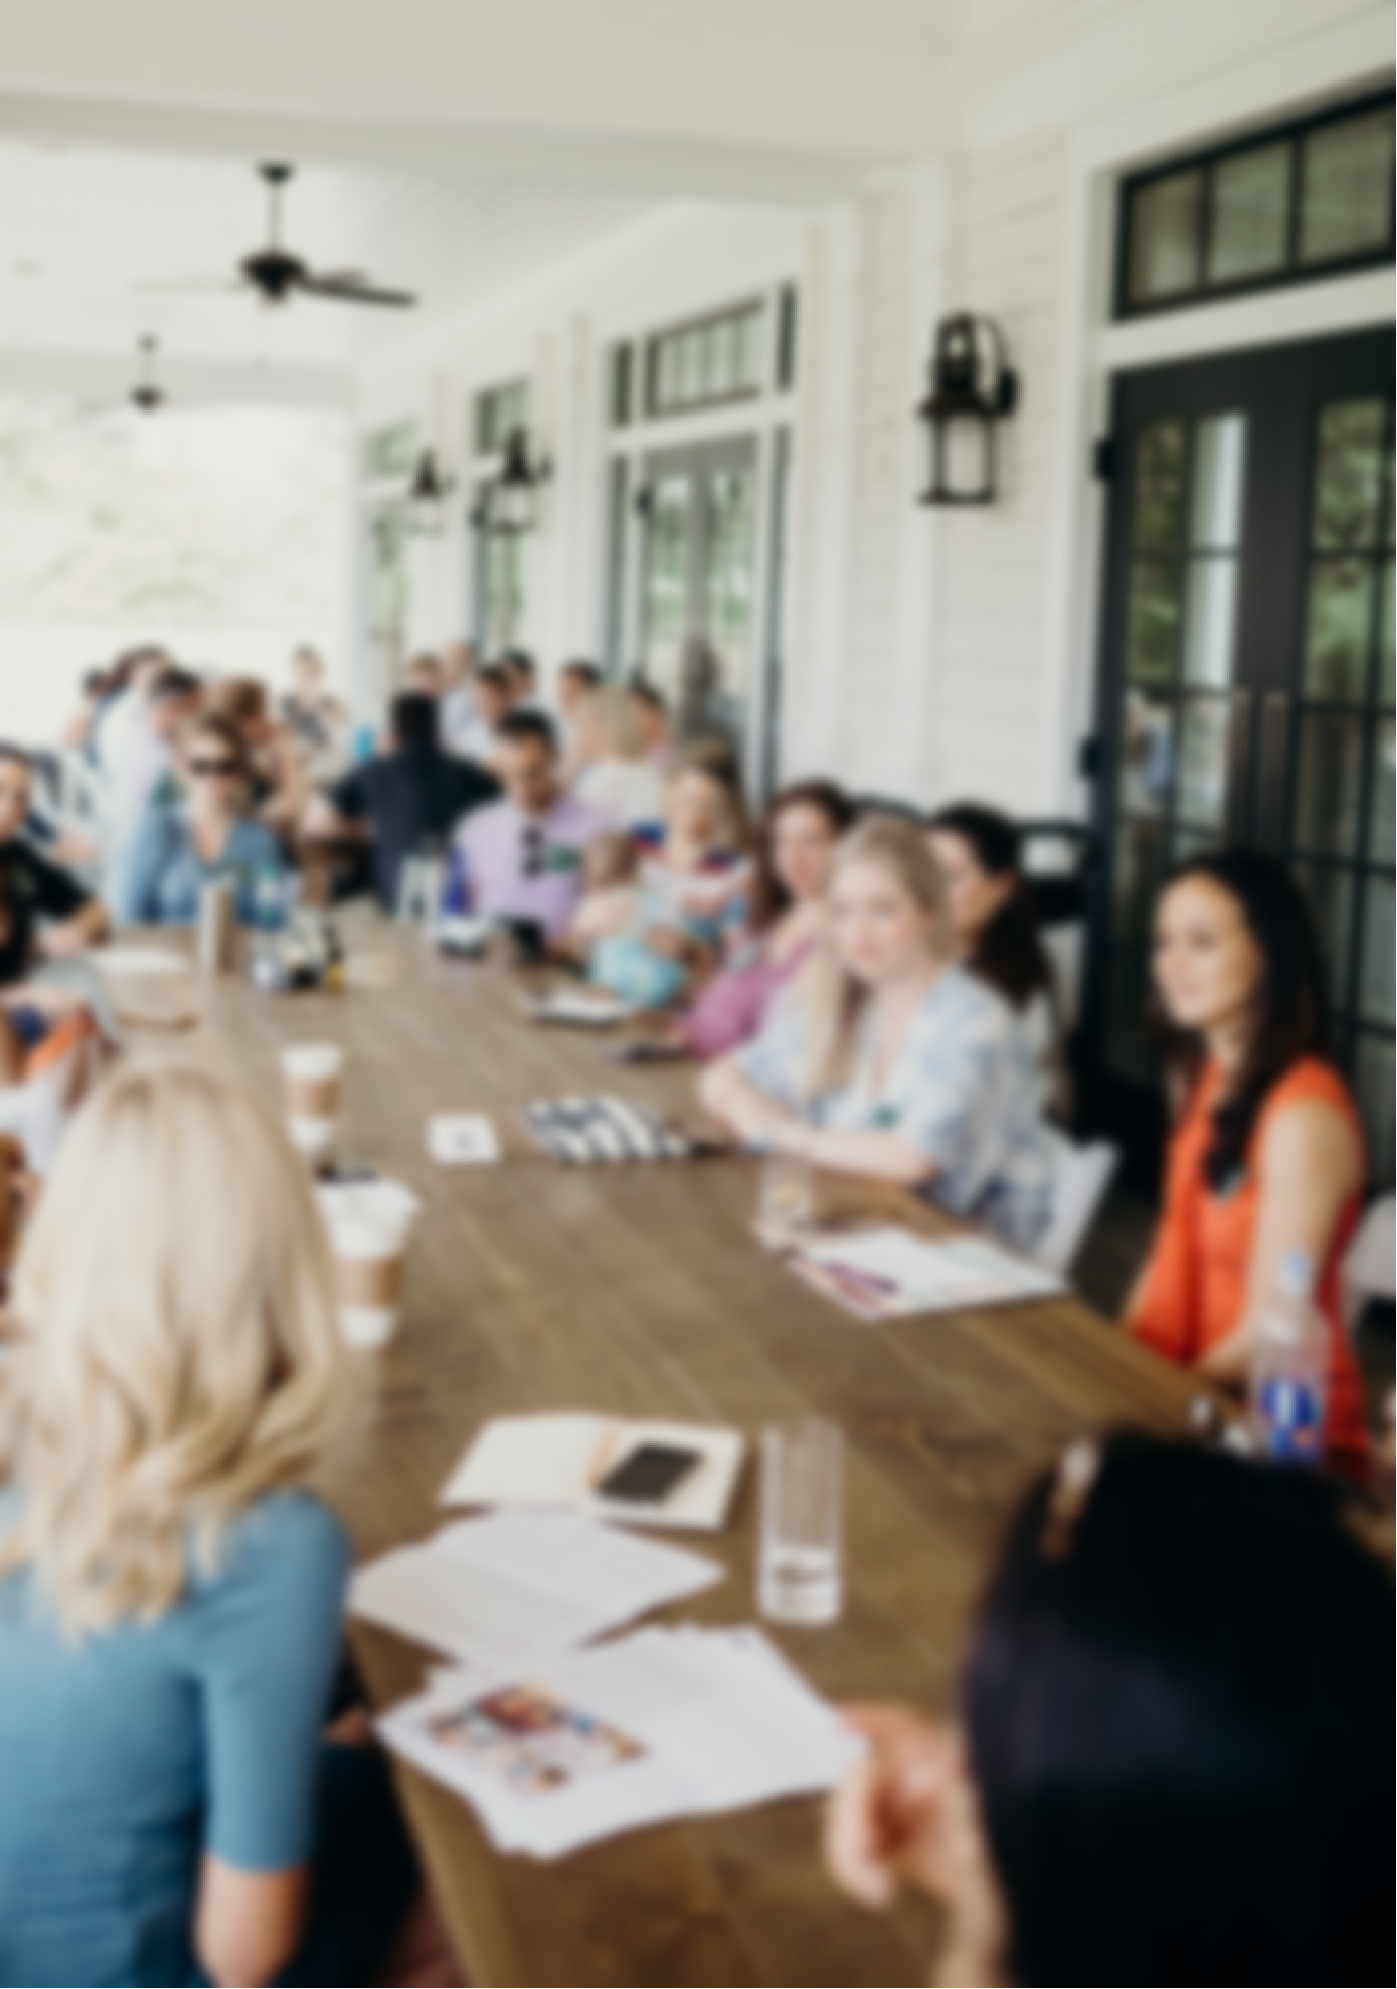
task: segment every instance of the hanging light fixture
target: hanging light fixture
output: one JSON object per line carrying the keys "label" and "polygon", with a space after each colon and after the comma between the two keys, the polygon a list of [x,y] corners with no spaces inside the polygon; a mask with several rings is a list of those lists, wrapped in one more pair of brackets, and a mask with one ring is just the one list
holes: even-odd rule
{"label": "hanging light fixture", "polygon": [[999,423],[1015,411],[1019,398],[1019,377],[1006,363],[1003,336],[993,320],[966,313],[945,316],[938,325],[930,373],[930,394],[917,410],[929,433],[930,483],[920,502],[935,506],[974,506],[994,503],[998,487],[997,435]]}
{"label": "hanging light fixture", "polygon": [[152,336],[146,335],[139,340],[139,374],[137,383],[129,394],[130,404],[143,414],[154,414],[166,403],[167,395],[157,382],[156,365],[159,342]]}
{"label": "hanging light fixture", "polygon": [[444,529],[447,499],[454,488],[453,480],[442,474],[434,448],[426,448],[418,456],[407,495],[407,512],[409,529],[416,536],[439,536]]}
{"label": "hanging light fixture", "polygon": [[541,487],[551,476],[551,467],[546,460],[531,459],[526,431],[517,427],[507,436],[499,472],[481,489],[480,500],[472,516],[476,528],[491,536],[518,536],[536,530],[539,521],[538,503]]}

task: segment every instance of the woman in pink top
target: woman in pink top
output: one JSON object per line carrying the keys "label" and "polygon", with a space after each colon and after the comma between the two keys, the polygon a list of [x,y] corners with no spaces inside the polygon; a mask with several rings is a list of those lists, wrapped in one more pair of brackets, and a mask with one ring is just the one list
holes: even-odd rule
{"label": "woman in pink top", "polygon": [[694,1055],[707,1060],[726,1054],[759,1033],[773,1000],[809,959],[819,933],[836,847],[855,820],[854,806],[839,787],[825,780],[813,780],[786,787],[770,804],[760,832],[747,924],[724,964],[704,988],[679,1025],[681,1038]]}

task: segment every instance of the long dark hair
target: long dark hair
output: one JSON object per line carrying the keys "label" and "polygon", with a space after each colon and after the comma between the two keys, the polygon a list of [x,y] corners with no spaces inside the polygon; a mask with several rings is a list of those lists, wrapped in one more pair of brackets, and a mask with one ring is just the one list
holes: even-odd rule
{"label": "long dark hair", "polygon": [[1022,1985],[1350,1985],[1385,1983],[1392,1923],[1391,1843],[1383,1777],[1394,1733],[1394,1622],[1391,1577],[1347,1529],[1340,1490],[1326,1481],[1142,1437],[1116,1437],[1085,1453],[1088,1468],[1044,1480],[1018,1514],[983,1607],[963,1687],[969,1745],[992,1860],[1009,1909],[1009,1979]]}
{"label": "long dark hair", "polygon": [[928,819],[930,833],[953,835],[968,846],[978,867],[994,881],[1013,879],[1013,890],[977,938],[967,964],[970,971],[1004,997],[1015,1009],[1023,1010],[1039,995],[1055,996],[1053,969],[1041,939],[1035,911],[1022,871],[1022,838],[1016,825],[999,811],[975,803],[949,805]]}
{"label": "long dark hair", "polygon": [[[1237,1080],[1214,1111],[1214,1136],[1204,1163],[1205,1180],[1214,1191],[1226,1188],[1244,1168],[1257,1120],[1273,1087],[1301,1058],[1328,1056],[1328,1011],[1323,964],[1313,920],[1303,892],[1288,871],[1274,858],[1256,851],[1232,850],[1199,855],[1175,869],[1166,883],[1165,892],[1190,879],[1206,880],[1227,893],[1238,905],[1263,963],[1250,1005],[1247,1046]],[[1158,1018],[1167,1059],[1186,1096],[1197,1085],[1206,1061],[1206,1047],[1196,1034],[1175,1028],[1162,1013]]]}
{"label": "long dark hair", "polygon": [[790,894],[775,871],[774,850],[776,828],[782,815],[795,808],[808,808],[823,816],[837,841],[854,825],[858,811],[838,783],[818,778],[794,783],[781,790],[768,804],[758,829],[751,895],[751,930],[755,933],[767,932],[790,907]]}

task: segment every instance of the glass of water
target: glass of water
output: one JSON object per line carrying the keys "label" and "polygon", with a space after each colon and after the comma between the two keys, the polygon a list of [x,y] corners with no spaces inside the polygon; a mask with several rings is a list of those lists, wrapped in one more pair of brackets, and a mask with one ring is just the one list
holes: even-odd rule
{"label": "glass of water", "polygon": [[816,1626],[834,1623],[843,1611],[844,1439],[839,1427],[821,1419],[768,1427],[763,1433],[758,1591],[759,1610],[771,1621],[791,1625]]}
{"label": "glass of water", "polygon": [[772,1154],[762,1160],[759,1182],[758,1227],[763,1235],[794,1242],[814,1226],[814,1192],[812,1172],[808,1162],[790,1155]]}

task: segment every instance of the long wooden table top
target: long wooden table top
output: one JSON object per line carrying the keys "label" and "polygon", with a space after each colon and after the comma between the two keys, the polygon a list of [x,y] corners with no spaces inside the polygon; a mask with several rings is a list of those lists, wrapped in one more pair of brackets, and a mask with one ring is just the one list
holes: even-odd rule
{"label": "long wooden table top", "polygon": [[[378,1359],[373,1417],[336,1464],[328,1489],[365,1559],[434,1531],[444,1520],[437,1494],[481,1422],[499,1414],[567,1410],[728,1423],[754,1437],[766,1421],[811,1412],[838,1420],[849,1443],[846,1613],[836,1628],[775,1633],[816,1688],[836,1699],[899,1698],[944,1713],[951,1705],[967,1621],[1008,1511],[1028,1480],[1085,1428],[1124,1421],[1177,1430],[1194,1388],[1074,1300],[867,1327],[800,1285],[752,1236],[756,1175],[739,1158],[640,1168],[561,1168],[537,1153],[513,1121],[521,1103],[586,1089],[628,1093],[692,1116],[693,1071],[608,1067],[597,1035],[532,1026],[517,1013],[517,989],[499,969],[442,962],[387,924],[362,932],[358,942],[401,957],[398,984],[382,991],[272,997],[233,977],[204,984],[205,1035],[223,1040],[258,1084],[279,1093],[278,1050],[289,1040],[335,1040],[347,1050],[345,1150],[410,1183],[426,1206],[412,1250],[402,1333]],[[549,1866],[494,1853],[465,1803],[408,1770],[399,1787],[462,1964],[477,1985],[898,1985],[927,1981],[935,1915],[919,1903],[873,1918],[841,1902],[822,1875],[816,1804],[800,1802],[638,1833]],[[704,1622],[754,1620],[755,1472],[749,1467],[727,1535],[692,1543],[725,1562],[730,1578],[676,1613]],[[494,1114],[506,1147],[501,1167],[445,1171],[428,1160],[424,1128],[431,1113],[470,1110]],[[387,1706],[419,1688],[430,1655],[392,1636],[356,1625],[355,1648],[374,1701]],[[909,1196],[846,1180],[821,1184],[826,1207],[883,1211],[934,1230],[940,1220]]]}

